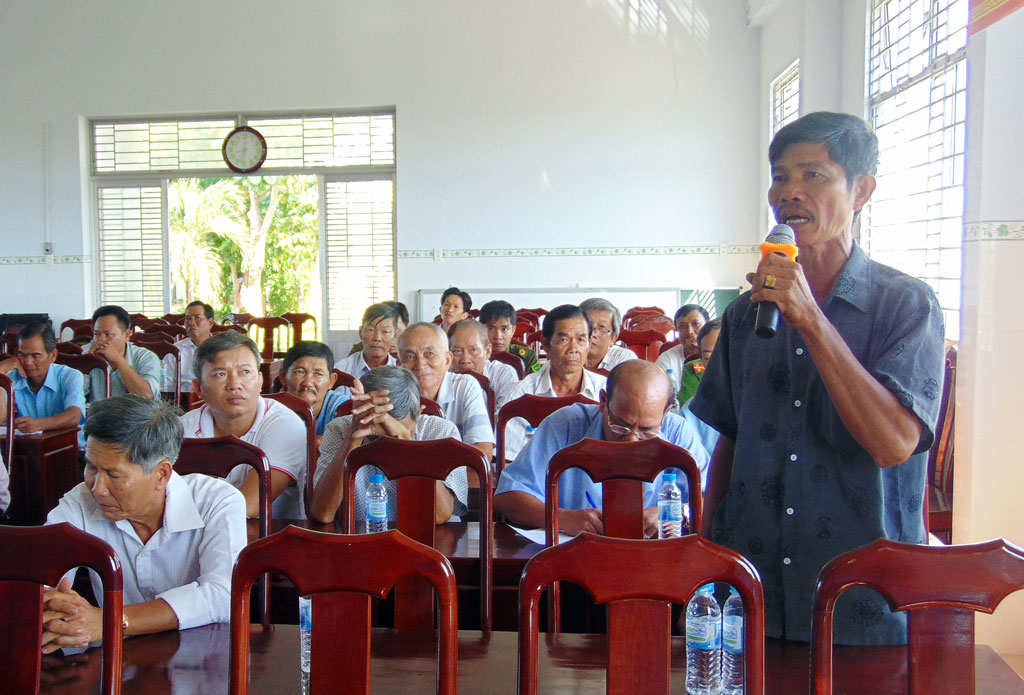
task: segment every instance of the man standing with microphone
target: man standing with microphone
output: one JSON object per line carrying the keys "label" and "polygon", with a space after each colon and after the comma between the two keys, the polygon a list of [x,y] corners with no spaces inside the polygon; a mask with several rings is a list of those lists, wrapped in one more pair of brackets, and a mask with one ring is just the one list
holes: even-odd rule
{"label": "man standing with microphone", "polygon": [[[943,380],[943,316],[932,290],[925,283],[869,259],[853,238],[852,224],[876,188],[877,139],[860,118],[818,111],[783,127],[768,149],[773,181],[767,195],[777,221],[795,230],[796,260],[769,246],[755,272],[746,276],[752,287],[727,308],[717,346],[690,410],[721,433],[710,467],[702,533],[748,557],[756,566],[764,583],[767,636],[809,641],[813,592],[819,570],[833,557],[882,537],[919,544],[926,541],[923,513],[928,448],[933,439]],[[906,639],[904,616],[891,613],[879,594],[860,587],[847,593],[836,608],[835,641],[848,644],[898,643]],[[771,312],[774,303],[781,318],[774,333],[764,329]]]}

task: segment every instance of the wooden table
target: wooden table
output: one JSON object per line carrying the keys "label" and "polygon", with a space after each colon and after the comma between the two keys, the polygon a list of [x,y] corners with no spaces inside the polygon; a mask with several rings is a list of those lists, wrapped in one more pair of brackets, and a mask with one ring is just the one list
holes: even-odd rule
{"label": "wooden table", "polygon": [[[230,640],[228,625],[217,625],[128,639],[124,645],[124,695],[163,693],[227,693]],[[563,634],[542,638],[539,657],[541,692],[551,695],[604,694],[605,637],[601,635]],[[421,634],[374,630],[371,688],[374,693],[431,693],[434,686],[436,646],[434,633]],[[517,633],[459,631],[458,691],[464,694],[511,695],[517,691]],[[906,671],[903,647],[841,647],[836,650],[837,693],[856,695],[906,693]],[[251,655],[252,693],[272,695],[300,692],[299,637],[296,626],[280,625],[265,633],[257,626],[252,628]],[[100,650],[95,648],[77,656],[44,656],[41,692],[50,695],[98,693]],[[798,695],[808,692],[809,660],[807,644],[769,640],[766,648],[767,692],[773,695]],[[1022,695],[1024,682],[989,646],[976,647],[978,695]],[[682,638],[673,638],[673,693],[684,693],[685,647]]]}
{"label": "wooden table", "polygon": [[77,427],[68,427],[36,434],[16,436],[10,477],[11,493],[10,515],[12,523],[19,525],[39,525],[45,523],[47,513],[55,507],[62,496],[79,482]]}

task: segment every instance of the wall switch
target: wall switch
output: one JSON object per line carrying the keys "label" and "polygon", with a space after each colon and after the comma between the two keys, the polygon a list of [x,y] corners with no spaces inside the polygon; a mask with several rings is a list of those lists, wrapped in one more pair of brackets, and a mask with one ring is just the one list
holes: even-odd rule
{"label": "wall switch", "polygon": [[52,242],[44,242],[44,255],[53,255],[53,246]]}

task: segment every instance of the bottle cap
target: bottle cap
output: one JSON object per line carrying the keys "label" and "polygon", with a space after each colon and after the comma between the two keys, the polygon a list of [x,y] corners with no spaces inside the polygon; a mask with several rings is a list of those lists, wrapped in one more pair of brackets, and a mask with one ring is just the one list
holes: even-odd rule
{"label": "bottle cap", "polygon": [[704,594],[714,594],[714,583],[709,583],[700,587],[697,593]]}
{"label": "bottle cap", "polygon": [[379,473],[375,473],[370,475],[369,479],[370,483],[377,484],[383,483],[384,479],[384,475]]}
{"label": "bottle cap", "polygon": [[673,484],[677,479],[677,475],[673,473],[665,473],[663,476],[663,481],[666,483],[672,482]]}

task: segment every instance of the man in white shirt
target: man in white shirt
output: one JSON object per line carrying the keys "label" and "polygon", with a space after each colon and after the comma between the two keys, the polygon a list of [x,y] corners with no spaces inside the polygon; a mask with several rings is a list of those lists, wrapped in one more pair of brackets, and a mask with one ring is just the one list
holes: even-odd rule
{"label": "man in white shirt", "polygon": [[592,370],[601,369],[609,371],[620,363],[639,358],[632,350],[616,345],[621,327],[621,318],[619,310],[611,303],[601,298],[589,298],[580,304],[579,308],[587,315],[592,327],[591,341],[586,362],[586,368]]}
{"label": "man in white shirt", "polygon": [[[360,336],[363,347],[361,351],[352,354],[337,363],[336,367],[358,379],[371,369],[380,366],[397,364],[396,360],[390,353],[396,337],[399,314],[393,303],[384,302],[371,305],[365,311],[361,321]],[[338,387],[338,391],[348,394],[348,387]]]}
{"label": "man in white shirt", "polygon": [[[175,342],[174,346],[178,348],[181,361],[181,393],[188,393],[192,391],[192,382],[196,377],[193,371],[193,361],[196,348],[210,336],[214,322],[215,312],[211,306],[200,301],[193,301],[187,305],[185,311],[184,326],[187,332],[187,336]],[[163,391],[174,391],[174,374],[173,357],[169,355],[163,359],[166,365]]]}
{"label": "man in white shirt", "polygon": [[[590,320],[578,306],[566,304],[552,309],[544,318],[542,328],[549,360],[541,370],[528,375],[513,388],[505,402],[501,406],[527,394],[549,397],[565,397],[579,394],[598,402],[607,377],[586,370],[584,367],[590,346],[591,328]],[[507,423],[505,433],[505,457],[509,462],[515,458],[524,444],[526,421],[520,418],[515,418]]]}
{"label": "man in white shirt", "polygon": [[[260,448],[266,454],[271,470],[272,517],[282,519],[305,519],[303,500],[307,464],[306,433],[305,424],[297,415],[281,403],[261,398],[262,376],[259,370],[261,358],[256,344],[246,335],[233,331],[226,331],[210,336],[195,352],[194,367],[197,377],[193,382],[193,388],[205,404],[180,416],[186,437],[199,438],[233,435]],[[240,489],[245,497],[247,515],[255,518],[259,513],[258,476],[249,466],[240,465],[234,468],[227,480]]]}
{"label": "man in white shirt", "polygon": [[456,373],[474,372],[487,378],[494,395],[495,403],[503,403],[507,396],[519,381],[518,375],[513,367],[504,363],[490,360],[491,350],[487,327],[473,319],[465,319],[455,323],[448,332],[450,351],[453,357],[451,368]]}
{"label": "man in white shirt", "polygon": [[[106,305],[97,309],[93,314],[94,337],[84,351],[101,357],[111,365],[111,396],[131,393],[153,398],[160,397],[161,377],[160,359],[156,354],[145,348],[128,342],[132,332],[131,319],[126,310],[117,305]],[[94,369],[85,381],[84,390],[87,401],[91,403],[106,398],[105,379],[102,370]]]}
{"label": "man in white shirt", "polygon": [[[235,559],[247,541],[244,498],[227,482],[203,475],[179,476],[172,468],[182,442],[182,427],[172,407],[160,401],[131,394],[103,400],[91,406],[85,425],[85,481],[68,492],[48,515],[47,524],[67,522],[109,543],[120,560],[123,576],[125,636],[177,629],[181,630],[230,619],[230,577]],[[63,647],[84,647],[103,639],[102,612],[71,589],[74,570],[44,594],[42,652],[49,653]],[[92,576],[94,592],[102,597],[98,577]]]}
{"label": "man in white shirt", "polygon": [[443,415],[455,424],[464,442],[478,448],[488,461],[493,457],[494,436],[481,387],[472,376],[448,372],[453,357],[448,348],[448,338],[440,327],[431,323],[419,323],[409,326],[398,340],[399,359],[417,378],[422,396],[435,401],[440,405]]}

